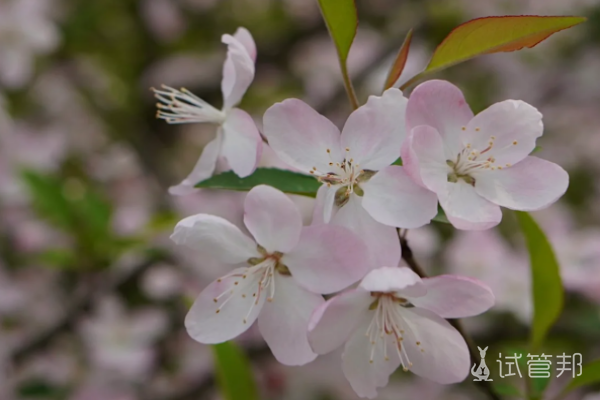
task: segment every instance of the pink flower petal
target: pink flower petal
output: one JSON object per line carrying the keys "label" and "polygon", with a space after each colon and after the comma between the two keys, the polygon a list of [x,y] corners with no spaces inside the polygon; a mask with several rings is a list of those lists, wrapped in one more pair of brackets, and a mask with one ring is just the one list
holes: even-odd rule
{"label": "pink flower petal", "polygon": [[431,80],[418,85],[411,94],[407,107],[407,127],[409,131],[420,125],[427,125],[437,129],[444,142],[446,159],[454,159],[463,147],[459,137],[463,127],[474,117],[472,112],[459,88],[446,81],[438,80]]}
{"label": "pink flower petal", "polygon": [[400,308],[401,314],[406,323],[403,344],[411,364],[410,370],[416,374],[439,383],[446,384],[459,382],[465,379],[469,373],[470,365],[469,351],[463,337],[444,319],[429,310],[418,308]]}
{"label": "pink flower petal", "polygon": [[440,204],[444,210],[449,220],[455,228],[466,230],[485,230],[497,225],[502,220],[502,213],[499,207],[477,194],[473,186],[461,180],[455,183],[448,182],[446,186],[446,190],[438,193]]}
{"label": "pink flower petal", "polygon": [[399,293],[403,296],[414,297],[424,296],[427,292],[420,277],[409,268],[405,267],[391,267],[385,266],[376,269],[368,273],[361,282],[359,287],[370,292]]}
{"label": "pink flower petal", "polygon": [[240,177],[246,177],[252,174],[255,170],[261,157],[262,149],[262,139],[251,116],[241,109],[235,108],[228,112],[227,118],[222,128],[223,132],[223,136],[222,153],[232,170]]}
{"label": "pink flower petal", "polygon": [[224,277],[213,282],[204,289],[197,298],[185,319],[185,325],[189,335],[195,340],[201,343],[210,344],[225,342],[236,337],[247,330],[254,322],[260,313],[266,298],[266,290],[256,298],[252,296],[258,285],[258,278],[251,274],[247,279],[242,279],[240,275],[245,272],[247,268],[241,268],[233,272],[233,276]]}
{"label": "pink flower petal", "polygon": [[340,150],[340,134],[338,128],[330,121],[299,99],[288,99],[271,107],[264,113],[264,124],[263,132],[271,147],[284,162],[297,169],[308,172],[315,167],[320,173],[331,172],[330,162],[343,162],[343,155]]}
{"label": "pink flower petal", "polygon": [[344,227],[331,225],[315,225],[304,227],[297,246],[280,260],[288,267],[296,281],[306,288],[314,292],[327,294],[339,291],[360,280],[371,269],[368,260],[368,250],[361,238],[351,231]]}
{"label": "pink flower petal", "polygon": [[310,317],[315,309],[325,302],[323,297],[301,288],[292,277],[287,277],[275,272],[275,295],[272,302],[266,302],[258,319],[259,329],[277,360],[284,365],[302,365],[314,360],[317,356],[310,347],[306,334]]}
{"label": "pink flower petal", "polygon": [[251,34],[247,29],[243,27],[239,27],[236,31],[233,37],[243,45],[246,50],[253,61],[255,61],[257,53],[256,45],[253,38]]}
{"label": "pink flower petal", "polygon": [[365,318],[373,299],[368,291],[360,289],[353,289],[340,294],[330,299],[315,310],[310,320],[308,331],[308,339],[311,346],[314,351],[319,354],[325,354],[330,352],[341,346],[350,336],[360,322]]}
{"label": "pink flower petal", "polygon": [[494,305],[494,296],[490,288],[482,282],[475,279],[459,276],[445,275],[423,279],[423,284],[427,290],[427,294],[421,297],[409,299],[415,307],[423,308],[427,309],[444,318],[461,318],[468,317],[480,314],[486,311]]}
{"label": "pink flower petal", "polygon": [[533,156],[528,157],[509,168],[499,170],[480,172],[475,176],[476,180],[475,189],[477,193],[491,202],[511,209],[527,211],[539,210],[548,206],[560,198],[566,192],[569,182],[569,177],[566,171],[556,164]]}
{"label": "pink flower petal", "polygon": [[179,184],[169,188],[169,193],[173,195],[187,195],[199,190],[193,187],[198,183],[211,177],[215,169],[221,150],[222,139],[223,137],[221,131],[219,131],[215,139],[210,142],[205,146],[199,159],[190,174]]}
{"label": "pink flower petal", "polygon": [[429,223],[437,213],[437,195],[431,191],[416,185],[400,166],[388,166],[377,173],[367,182],[361,185],[364,192],[362,205],[375,220],[381,223],[395,227],[408,228],[417,228]]}
{"label": "pink flower petal", "polygon": [[254,79],[255,68],[254,61],[243,43],[231,35],[226,34],[222,36],[222,42],[228,45],[227,57],[223,69],[223,77],[221,86],[224,100],[224,110],[229,110],[238,104]]}
{"label": "pink flower petal", "polygon": [[294,248],[298,243],[302,229],[302,216],[293,201],[282,192],[272,187],[264,185],[259,185],[250,190],[244,202],[244,223],[259,244],[269,252],[277,251],[286,253]]}
{"label": "pink flower petal", "polygon": [[[472,149],[485,154],[486,159],[491,157],[495,158],[494,165],[504,167],[507,163],[514,164],[524,159],[535,147],[537,138],[541,136],[543,132],[542,115],[536,108],[522,101],[508,100],[494,104],[474,117],[466,126],[465,130],[461,132],[461,138],[464,145],[470,144]],[[490,143],[494,143],[489,151],[484,151],[490,147]]]}
{"label": "pink flower petal", "polygon": [[448,179],[447,177],[450,170],[446,162],[447,159],[445,155],[444,144],[442,139],[438,132],[432,127],[422,125],[411,130],[402,148],[402,158],[405,171],[416,183],[431,190],[436,192],[444,189]]}
{"label": "pink flower petal", "polygon": [[354,159],[353,164],[359,164],[361,169],[373,170],[377,171],[393,163],[399,156],[402,143],[406,135],[405,128],[405,114],[407,99],[403,96],[401,91],[395,88],[390,88],[381,97],[370,96],[366,104],[353,112],[348,119],[343,129],[341,137],[341,144],[343,149],[349,149],[345,156],[347,160]]}
{"label": "pink flower petal", "polygon": [[377,388],[386,386],[390,375],[400,366],[400,360],[397,354],[395,346],[395,341],[392,335],[386,335],[384,339],[386,342],[388,360],[385,359],[384,348],[381,344],[376,345],[373,353],[370,338],[366,335],[372,316],[368,314],[368,317],[362,320],[358,327],[346,343],[342,357],[342,369],[346,378],[347,378],[355,392],[361,397],[365,397],[373,399],[377,396]]}
{"label": "pink flower petal", "polygon": [[370,251],[369,265],[373,268],[381,266],[397,266],[400,260],[400,247],[397,232],[395,228],[381,224],[372,218],[362,205],[362,198],[355,195],[351,195],[348,203],[341,207],[333,217],[331,223],[348,228],[362,238]]}
{"label": "pink flower petal", "polygon": [[207,252],[221,262],[229,264],[235,264],[244,262],[253,257],[260,257],[260,253],[257,250],[256,243],[246,235],[241,232],[239,228],[228,221],[222,218],[206,214],[198,214],[186,218],[180,221],[176,226],[171,238],[177,245],[185,245],[199,252]]}

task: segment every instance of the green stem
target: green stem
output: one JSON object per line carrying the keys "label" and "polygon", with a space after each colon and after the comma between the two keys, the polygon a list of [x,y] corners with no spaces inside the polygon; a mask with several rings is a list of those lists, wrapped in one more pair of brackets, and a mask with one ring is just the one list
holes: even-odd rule
{"label": "green stem", "polygon": [[354,110],[355,110],[359,107],[359,103],[352,83],[347,68],[346,60],[340,59],[340,66],[342,74],[344,84],[350,103]]}
{"label": "green stem", "polygon": [[400,86],[400,90],[404,91],[404,90],[418,81],[423,77],[423,73],[420,73],[414,76],[402,85]]}

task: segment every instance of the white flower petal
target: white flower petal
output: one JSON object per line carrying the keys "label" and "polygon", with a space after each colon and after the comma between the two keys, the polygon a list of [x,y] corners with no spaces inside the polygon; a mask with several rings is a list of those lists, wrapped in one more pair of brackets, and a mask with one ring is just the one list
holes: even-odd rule
{"label": "white flower petal", "polygon": [[365,318],[373,299],[368,291],[360,289],[351,289],[331,298],[316,309],[311,317],[308,329],[308,336],[309,342],[314,351],[319,354],[325,354],[334,350],[342,345],[350,336],[354,331],[358,324]]}
{"label": "white flower petal", "polygon": [[246,197],[244,204],[244,223],[259,244],[271,253],[277,251],[286,253],[293,249],[298,243],[302,229],[302,217],[299,210],[290,198],[280,191],[272,187],[264,185],[260,185],[253,188]]}
{"label": "white flower petal", "polygon": [[275,271],[275,294],[272,302],[266,302],[258,319],[258,325],[261,333],[278,361],[285,365],[302,365],[314,360],[317,356],[310,347],[306,334],[310,317],[315,309],[325,302],[323,297],[300,287],[292,277],[282,275]]}
{"label": "white flower petal", "polygon": [[206,214],[199,214],[185,218],[180,221],[176,226],[171,238],[177,245],[185,245],[200,252],[205,252],[212,255],[221,262],[229,264],[235,264],[243,262],[253,257],[260,257],[256,244],[253,240],[241,232],[239,228],[228,221],[222,218]]}
{"label": "white flower petal", "polygon": [[169,188],[169,193],[173,195],[187,195],[196,191],[195,185],[202,181],[211,177],[215,169],[221,150],[222,136],[222,132],[219,131],[215,139],[214,139],[205,146],[199,159],[190,174],[179,184]]}
{"label": "white flower petal", "polygon": [[470,144],[472,149],[482,152],[492,146],[485,154],[486,158],[492,157],[496,160],[492,164],[504,167],[507,163],[514,164],[522,160],[533,151],[536,145],[536,139],[543,134],[542,114],[534,107],[522,101],[508,100],[494,104],[474,117],[467,125],[465,130],[461,132],[461,138],[464,145]]}
{"label": "white flower petal", "polygon": [[460,138],[462,127],[466,126],[474,116],[462,93],[459,88],[449,82],[440,80],[429,80],[417,86],[410,95],[406,113],[407,127],[409,131],[420,125],[427,125],[436,129],[443,139],[446,159],[453,159],[463,148]]}
{"label": "white flower petal", "polygon": [[401,166],[388,166],[375,174],[372,178],[360,186],[364,191],[362,205],[375,220],[389,226],[413,229],[428,224],[437,213],[437,195],[413,182]]}
{"label": "white flower petal", "polygon": [[222,42],[228,45],[227,57],[223,69],[223,79],[221,84],[224,101],[224,110],[230,110],[240,102],[243,96],[254,79],[255,68],[254,61],[244,44],[233,36],[226,34],[222,36]]}
{"label": "white flower petal", "polygon": [[466,230],[485,230],[497,225],[502,220],[502,213],[499,206],[494,204],[477,194],[474,187],[462,180],[455,183],[447,182],[446,190],[438,193],[440,204],[444,210],[449,220],[455,228]]}
{"label": "white flower petal", "polygon": [[370,292],[396,293],[400,293],[401,297],[418,297],[423,296],[428,292],[419,276],[409,268],[405,267],[386,267],[378,268],[369,272],[358,286]]}
{"label": "white flower petal", "polygon": [[240,177],[246,177],[252,174],[255,170],[261,157],[262,149],[262,139],[251,116],[241,109],[235,108],[228,112],[226,120],[222,127],[223,134],[222,155],[226,158],[229,165],[234,172]]}
{"label": "white flower petal", "polygon": [[372,318],[373,312],[369,312],[346,343],[342,357],[342,368],[345,376],[348,380],[356,393],[360,396],[372,399],[377,396],[377,388],[383,387],[387,385],[389,377],[400,365],[400,360],[395,349],[394,342],[391,335],[385,336],[384,338],[387,349],[387,361],[384,355],[384,345],[380,342],[375,346],[375,350],[372,354],[372,345],[366,333]]}
{"label": "white flower petal", "polygon": [[427,309],[444,318],[464,318],[480,314],[486,311],[494,305],[494,296],[491,289],[482,282],[472,278],[450,275],[442,275],[423,279],[423,284],[427,291],[426,295],[419,297],[409,299],[414,306]]}
{"label": "white flower petal", "polygon": [[374,220],[364,208],[361,203],[362,199],[355,195],[351,195],[347,204],[340,208],[332,219],[331,223],[346,227],[362,238],[370,251],[370,257],[369,264],[371,268],[376,268],[382,266],[397,266],[400,260],[400,246],[396,228],[384,225]]}
{"label": "white flower petal", "polygon": [[470,360],[469,351],[464,339],[455,328],[450,325],[447,321],[429,310],[418,308],[400,308],[400,312],[406,325],[402,343],[412,365],[409,369],[415,374],[442,384],[447,384],[460,382],[468,376],[470,368]]}
{"label": "white flower petal", "polygon": [[361,169],[373,170],[377,171],[393,163],[399,156],[402,143],[406,135],[405,124],[405,113],[407,100],[399,89],[392,88],[385,91],[381,97],[371,95],[366,103],[351,114],[342,130],[341,143],[343,149],[349,149],[345,157],[349,160],[354,159],[353,164],[360,164]]}
{"label": "white flower petal", "polygon": [[314,168],[321,173],[331,172],[330,162],[343,162],[343,155],[340,150],[340,134],[338,128],[329,120],[312,109],[309,105],[298,99],[288,99],[271,107],[265,112],[263,119],[264,121],[263,133],[272,148],[281,160],[293,167],[308,173]]}
{"label": "white flower petal", "polygon": [[258,293],[257,298],[253,296],[258,286],[258,279],[256,275],[250,275],[245,280],[242,276],[248,268],[239,268],[230,275],[215,281],[205,288],[195,301],[185,320],[185,326],[190,336],[199,343],[211,344],[224,342],[234,338],[248,329],[254,322],[260,313],[266,298],[266,292]]}
{"label": "white flower petal", "polygon": [[368,260],[368,249],[360,237],[345,227],[324,224],[304,227],[297,246],[291,251],[283,256],[281,262],[287,266],[298,283],[313,292],[327,294],[339,291],[360,280],[371,269]]}
{"label": "white flower petal", "polygon": [[566,191],[569,183],[569,177],[566,171],[557,164],[532,156],[528,157],[509,168],[498,170],[481,172],[475,175],[476,182],[475,191],[480,195],[495,204],[512,209],[526,211],[532,211],[544,208],[558,200]]}

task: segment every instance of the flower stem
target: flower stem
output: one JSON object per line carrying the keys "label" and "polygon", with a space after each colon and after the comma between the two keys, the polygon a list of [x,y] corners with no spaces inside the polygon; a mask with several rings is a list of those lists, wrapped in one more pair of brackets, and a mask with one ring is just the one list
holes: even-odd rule
{"label": "flower stem", "polygon": [[355,111],[359,106],[359,104],[354,88],[348,72],[346,62],[340,59],[340,66],[346,91],[352,107]]}
{"label": "flower stem", "polygon": [[[406,233],[400,235],[400,230],[398,230],[402,253],[402,258],[409,267],[418,275],[422,278],[426,278],[429,277],[415,259],[412,250],[409,246]],[[460,319],[452,319],[447,321],[462,335],[468,347],[472,362],[479,366],[481,360],[479,352],[475,343],[471,337],[465,330]],[[500,396],[495,392],[490,382],[491,381],[481,381],[478,387],[488,395],[492,400],[502,400]]]}

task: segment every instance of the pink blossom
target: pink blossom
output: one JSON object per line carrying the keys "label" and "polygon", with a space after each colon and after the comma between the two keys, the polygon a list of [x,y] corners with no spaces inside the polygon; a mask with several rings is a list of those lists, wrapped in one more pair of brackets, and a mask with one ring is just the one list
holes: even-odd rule
{"label": "pink blossom", "polygon": [[451,223],[458,229],[473,230],[487,229],[498,224],[502,216],[500,206],[516,210],[531,211],[545,208],[562,196],[568,187],[568,174],[558,165],[529,155],[536,146],[536,139],[543,134],[542,115],[533,107],[522,101],[508,100],[494,104],[474,117],[459,88],[445,81],[433,80],[419,85],[412,94],[407,106],[407,125],[409,135],[402,148],[402,157],[406,171],[419,184],[435,192]]}
{"label": "pink blossom", "polygon": [[198,161],[190,174],[178,185],[170,188],[170,194],[181,195],[192,193],[195,184],[211,176],[220,157],[225,158],[233,171],[240,177],[246,177],[254,171],[260,158],[262,147],[262,140],[251,116],[243,110],[235,107],[240,101],[254,78],[255,69],[256,47],[251,34],[244,28],[239,28],[234,35],[223,35],[222,40],[228,47],[228,53],[223,69],[222,90],[224,101],[223,110],[218,110],[186,89],[177,90],[166,86],[161,90],[155,90],[155,94],[159,101],[157,105],[159,109],[157,116],[172,124],[191,123],[210,123],[218,125],[217,137],[206,145]]}
{"label": "pink blossom", "polygon": [[405,131],[404,124],[404,111],[407,101],[398,89],[389,89],[381,97],[371,96],[367,103],[352,113],[348,119],[341,134],[337,127],[302,101],[295,99],[288,99],[269,108],[264,115],[264,133],[271,147],[282,160],[293,167],[316,176],[323,184],[318,193],[315,220],[345,226],[364,237],[378,265],[397,265],[400,253],[395,227],[414,228],[424,225],[434,217],[437,211],[435,195],[413,183],[401,166],[390,165],[398,158]]}
{"label": "pink blossom", "polygon": [[310,320],[308,337],[312,348],[318,354],[327,353],[345,343],[342,364],[343,372],[357,394],[362,397],[376,398],[377,388],[387,385],[389,376],[401,365],[405,371],[411,370],[416,374],[444,384],[462,381],[468,375],[470,366],[469,352],[463,336],[443,318],[460,318],[479,314],[490,308],[495,301],[491,290],[481,282],[468,278],[446,275],[422,279],[408,268],[384,267],[372,271],[364,278],[358,287],[330,299],[316,310]]}
{"label": "pink blossom", "polygon": [[248,193],[244,205],[244,224],[255,239],[249,237],[227,220],[209,214],[199,214],[186,218],[178,223],[171,238],[178,244],[185,244],[202,252],[209,252],[221,262],[235,268],[232,272],[213,282],[199,295],[186,318],[185,324],[190,336],[199,342],[207,344],[218,343],[232,339],[244,332],[258,319],[258,327],[277,360],[286,365],[302,365],[317,357],[311,350],[306,337],[308,321],[313,310],[325,301],[318,293],[331,293],[342,289],[362,278],[367,271],[366,247],[358,237],[343,227],[324,225],[303,227],[300,212],[287,196],[272,187],[262,185],[254,188]]}

